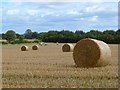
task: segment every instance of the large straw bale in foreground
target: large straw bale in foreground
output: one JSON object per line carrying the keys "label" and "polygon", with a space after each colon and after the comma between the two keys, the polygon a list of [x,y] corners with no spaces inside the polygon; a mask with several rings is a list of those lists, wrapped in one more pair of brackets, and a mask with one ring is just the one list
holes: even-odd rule
{"label": "large straw bale in foreground", "polygon": [[66,45],[65,43],[62,47],[62,51],[65,52],[72,52],[74,48],[75,47],[71,44],[66,43]]}
{"label": "large straw bale in foreground", "polygon": [[21,51],[28,51],[28,46],[25,46],[25,45],[21,47]]}
{"label": "large straw bale in foreground", "polygon": [[86,39],[85,39],[78,41],[74,48],[73,55],[74,61],[78,67],[94,67],[107,66],[105,65],[109,64],[109,62],[111,58],[111,51],[108,45],[102,41],[97,40],[88,38]]}
{"label": "large straw bale in foreground", "polygon": [[37,45],[33,45],[32,48],[34,50],[38,50],[39,48],[39,46]]}

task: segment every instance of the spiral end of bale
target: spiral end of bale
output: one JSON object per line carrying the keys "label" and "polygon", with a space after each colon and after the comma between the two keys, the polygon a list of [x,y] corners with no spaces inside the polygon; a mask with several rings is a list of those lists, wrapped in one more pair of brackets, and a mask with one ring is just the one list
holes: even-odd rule
{"label": "spiral end of bale", "polygon": [[75,63],[77,66],[78,67],[99,67],[108,65],[111,58],[111,51],[108,45],[102,41],[96,40],[97,39],[85,38],[87,39],[83,39],[77,42],[74,48],[73,54],[73,58]]}
{"label": "spiral end of bale", "polygon": [[39,46],[37,45],[33,45],[32,48],[34,50],[38,50],[39,48]]}
{"label": "spiral end of bale", "polygon": [[66,45],[65,43],[62,47],[62,51],[65,52],[72,52],[74,48],[75,47],[71,44],[66,43]]}
{"label": "spiral end of bale", "polygon": [[25,46],[25,45],[21,47],[21,51],[28,51],[28,46]]}

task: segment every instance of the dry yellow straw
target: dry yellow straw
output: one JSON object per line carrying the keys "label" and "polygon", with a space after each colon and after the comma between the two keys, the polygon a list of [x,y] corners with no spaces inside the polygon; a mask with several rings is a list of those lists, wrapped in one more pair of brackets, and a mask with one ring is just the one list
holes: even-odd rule
{"label": "dry yellow straw", "polygon": [[74,48],[73,54],[73,58],[75,63],[78,67],[94,67],[107,66],[105,65],[109,64],[109,62],[111,58],[111,51],[108,45],[102,41],[97,40],[88,38],[86,39],[85,39],[78,41]]}

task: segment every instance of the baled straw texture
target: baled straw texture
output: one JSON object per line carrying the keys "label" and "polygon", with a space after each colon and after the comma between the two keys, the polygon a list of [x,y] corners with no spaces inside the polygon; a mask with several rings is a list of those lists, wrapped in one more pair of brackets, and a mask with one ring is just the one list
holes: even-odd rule
{"label": "baled straw texture", "polygon": [[59,45],[58,41],[56,44],[57,45]]}
{"label": "baled straw texture", "polygon": [[85,39],[78,41],[74,48],[73,54],[73,58],[75,63],[78,67],[99,67],[108,65],[111,58],[111,51],[108,45],[102,41],[97,40],[88,38],[86,39]]}
{"label": "baled straw texture", "polygon": [[47,46],[47,43],[44,43],[45,46]]}
{"label": "baled straw texture", "polygon": [[22,46],[21,49],[21,51],[28,51],[28,46]]}
{"label": "baled straw texture", "polygon": [[40,42],[39,45],[42,46],[43,44],[43,42]]}
{"label": "baled straw texture", "polygon": [[34,50],[38,50],[39,48],[39,46],[37,45],[33,45],[32,48]]}
{"label": "baled straw texture", "polygon": [[62,51],[65,52],[72,52],[74,48],[75,47],[71,44],[66,43],[66,45],[65,43],[62,47]]}

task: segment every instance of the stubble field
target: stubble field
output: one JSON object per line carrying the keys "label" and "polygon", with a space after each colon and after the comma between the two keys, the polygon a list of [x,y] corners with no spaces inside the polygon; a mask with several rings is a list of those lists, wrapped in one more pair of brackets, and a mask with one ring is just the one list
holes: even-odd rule
{"label": "stubble field", "polygon": [[109,45],[112,51],[112,57],[111,64],[105,67],[89,68],[79,68],[75,67],[75,64],[73,59],[72,52],[62,52],[62,48],[61,50],[63,44],[55,45],[57,44],[48,43],[47,46],[40,46],[39,50],[34,50],[33,52],[32,48],[31,50],[32,44],[28,44],[29,48],[29,51],[21,51],[20,49],[22,45],[3,45],[2,48],[2,65],[3,63],[2,69],[3,67],[2,73],[3,71],[2,80],[3,88],[9,88],[7,87],[14,88],[28,88],[26,87],[33,88],[84,88],[89,88],[93,87],[98,88],[98,87],[105,88],[117,88],[118,86],[118,45],[116,44]]}

